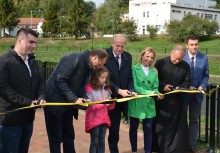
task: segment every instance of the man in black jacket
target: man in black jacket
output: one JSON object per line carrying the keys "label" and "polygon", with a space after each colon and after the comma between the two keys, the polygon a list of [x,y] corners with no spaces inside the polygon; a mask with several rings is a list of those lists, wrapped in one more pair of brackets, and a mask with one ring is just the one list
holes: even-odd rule
{"label": "man in black jacket", "polygon": [[[90,52],[89,51],[79,52],[72,53],[67,55],[62,58],[51,75],[46,84],[46,100],[49,102],[69,102],[82,103],[83,98],[85,95],[85,86],[88,82],[90,71],[95,68],[104,65],[106,61],[108,56],[105,50],[94,50]],[[49,142],[50,150],[51,153],[60,153],[60,144],[63,143],[63,153],[75,153],[74,141],[75,135],[74,137],[73,116],[77,119],[78,115],[78,110],[73,107],[44,107],[45,115],[46,125]]]}
{"label": "man in black jacket", "polygon": [[[124,50],[126,43],[126,36],[122,34],[115,34],[113,38],[111,47],[106,49],[106,50],[108,54],[109,58],[106,63],[106,67],[107,67],[110,73],[110,77],[112,93],[112,98],[120,98],[130,96],[131,94],[135,94],[137,93],[133,93],[134,89],[132,73],[132,68],[131,70],[132,62],[132,57],[128,52],[124,51]],[[109,129],[109,135],[108,139],[109,145],[109,149],[111,153],[117,153],[119,152],[118,147],[120,124],[121,117],[121,113],[124,109],[127,113],[127,104],[125,103],[116,103],[115,107],[116,108],[110,111],[109,110],[109,115],[111,122],[111,126]]]}
{"label": "man in black jacket", "polygon": [[[37,63],[34,59],[33,52],[36,46],[37,40],[37,34],[33,30],[21,28],[17,33],[16,44],[10,48],[8,53],[0,57],[0,112],[8,111],[22,107],[31,106],[36,104],[37,102],[41,104],[45,102],[44,98],[44,94],[45,82],[42,80]],[[7,153],[11,152],[16,153],[27,153],[28,151],[30,140],[33,130],[33,123],[35,115],[35,109],[27,109],[24,110],[6,114],[4,115],[0,115],[0,153]]]}

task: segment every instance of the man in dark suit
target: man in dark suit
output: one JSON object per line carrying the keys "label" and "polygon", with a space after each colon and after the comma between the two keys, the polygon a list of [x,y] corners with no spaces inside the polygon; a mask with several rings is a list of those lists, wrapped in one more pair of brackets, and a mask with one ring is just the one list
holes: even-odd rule
{"label": "man in dark suit", "polygon": [[[64,56],[61,59],[46,83],[46,98],[48,103],[53,102],[58,102],[56,103],[65,102],[70,102],[81,103],[83,102],[83,98],[85,94],[85,85],[88,83],[90,72],[94,69],[98,67],[103,66],[106,61],[108,56],[105,50],[94,50],[90,52],[87,50],[83,52],[74,52]],[[63,153],[75,153],[74,139],[75,139],[74,129],[73,122],[73,115],[76,120],[78,117],[78,109],[75,107],[59,107],[47,106],[44,108],[46,125],[49,143],[50,153],[61,153],[61,143],[63,143]]]}
{"label": "man in dark suit", "polygon": [[[186,40],[186,46],[188,50],[185,55],[183,60],[190,64],[191,74],[191,83],[190,89],[194,90],[194,89],[202,91],[205,87],[206,88],[208,81],[209,77],[208,58],[205,54],[198,52],[199,42],[198,37],[194,35],[189,35]],[[196,146],[197,147],[198,124],[198,122],[199,116],[201,112],[201,107],[203,99],[203,94],[187,94],[186,99],[185,97],[186,103],[185,101],[186,109],[189,109],[189,126],[188,130],[189,136],[188,142],[189,152],[195,153],[196,152],[197,152]]]}
{"label": "man in dark suit", "polygon": [[[111,47],[106,49],[107,52],[109,57],[106,63],[106,67],[107,67],[110,73],[110,77],[112,93],[112,98],[118,98],[130,96],[133,90],[134,90],[132,74],[131,65],[132,67],[132,58],[130,54],[128,52],[124,51],[124,48],[126,44],[126,36],[122,34],[118,34],[113,36],[112,45]],[[111,122],[111,126],[109,129],[109,135],[108,139],[109,145],[109,149],[111,153],[117,153],[119,152],[118,148],[119,134],[121,115],[121,111],[122,112],[124,108],[127,109],[127,104],[123,103],[117,103],[115,109],[110,111],[109,110],[109,115]]]}

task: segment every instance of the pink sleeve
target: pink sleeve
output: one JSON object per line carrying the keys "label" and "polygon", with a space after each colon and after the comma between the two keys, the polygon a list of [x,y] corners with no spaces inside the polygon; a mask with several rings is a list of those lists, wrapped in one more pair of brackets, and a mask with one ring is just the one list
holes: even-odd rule
{"label": "pink sleeve", "polygon": [[87,84],[86,87],[86,92],[89,93],[91,92],[93,88],[92,88],[91,84]]}
{"label": "pink sleeve", "polygon": [[103,108],[104,106],[104,104],[94,104],[92,107],[93,110],[99,110]]}
{"label": "pink sleeve", "polygon": [[114,102],[108,106],[107,107],[108,110],[113,110],[115,107],[115,102]]}

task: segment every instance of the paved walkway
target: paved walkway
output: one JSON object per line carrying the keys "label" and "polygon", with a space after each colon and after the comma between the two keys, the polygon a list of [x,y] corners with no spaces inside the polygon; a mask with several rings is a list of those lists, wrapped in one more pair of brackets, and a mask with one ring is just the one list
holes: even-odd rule
{"label": "paved walkway", "polygon": [[[38,109],[36,112],[36,116],[34,124],[34,129],[29,150],[29,153],[49,153],[48,139],[47,136],[45,124],[44,114],[43,109]],[[75,140],[76,152],[79,153],[89,153],[90,135],[84,132],[85,129],[84,124],[85,116],[85,112],[81,110],[79,112],[79,119],[77,120],[74,119],[75,135],[76,136]],[[128,131],[128,125],[121,124],[120,130],[120,134],[119,149],[120,153],[131,153],[131,149],[129,140]],[[143,134],[141,130],[138,133],[138,153],[144,153],[143,136]],[[108,132],[106,135],[106,153],[110,153],[109,152],[107,141]],[[200,153],[204,153],[207,151],[203,150],[200,150]]]}
{"label": "paved walkway", "polygon": [[[44,116],[44,113],[42,109],[38,109],[36,112],[35,124],[34,125],[34,130],[29,150],[29,153],[49,153],[49,149],[47,136],[46,131]],[[76,150],[77,153],[89,153],[90,135],[84,132],[85,131],[84,122],[85,116],[85,112],[83,111],[79,111],[79,119],[77,120],[74,119],[75,134],[76,136],[75,140]],[[131,149],[129,140],[128,131],[128,126],[123,124],[121,124],[120,131],[120,136],[119,147],[120,153],[131,153]],[[139,130],[138,137],[138,151],[139,153],[143,153],[144,152],[143,145],[143,133]],[[106,135],[106,153],[109,153],[108,145],[107,143],[107,139],[108,133]]]}

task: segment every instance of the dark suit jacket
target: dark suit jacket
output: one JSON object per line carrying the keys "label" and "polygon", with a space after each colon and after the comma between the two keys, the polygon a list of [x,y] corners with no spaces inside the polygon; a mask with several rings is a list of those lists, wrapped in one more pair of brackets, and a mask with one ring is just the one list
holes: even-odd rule
{"label": "dark suit jacket", "polygon": [[120,70],[119,70],[117,61],[116,60],[113,53],[112,48],[112,47],[106,49],[107,52],[109,57],[105,65],[108,69],[110,73],[110,77],[112,93],[112,98],[120,97],[117,93],[119,89],[127,89],[131,91],[134,91],[133,79],[132,74],[132,68],[131,70],[132,62],[132,57],[129,53],[125,51],[121,54],[122,60]]}
{"label": "dark suit jacket", "polygon": [[[51,102],[76,102],[76,101],[79,97],[83,97],[85,94],[85,86],[87,83],[89,76],[90,69],[89,66],[89,51],[87,50],[83,52],[74,52],[64,56],[59,62],[56,67],[55,69],[49,78],[46,83],[46,99],[48,103]],[[56,114],[59,114],[56,108],[57,107],[50,107],[51,113],[52,111]],[[76,108],[75,110],[74,115],[76,119],[78,115],[78,111]],[[65,110],[65,107],[61,107],[64,108]]]}
{"label": "dark suit jacket", "polygon": [[[196,57],[195,65],[194,74],[191,73],[191,85],[197,88],[200,86],[204,88],[206,88],[206,87],[208,83],[209,76],[208,59],[207,55],[203,54],[204,53],[197,52]],[[183,59],[185,61],[189,64],[190,64],[190,58],[188,52],[189,51],[187,51]],[[203,99],[203,94],[197,94],[196,97],[198,102],[201,103]],[[187,95],[189,99],[192,95],[191,94],[187,94]]]}

